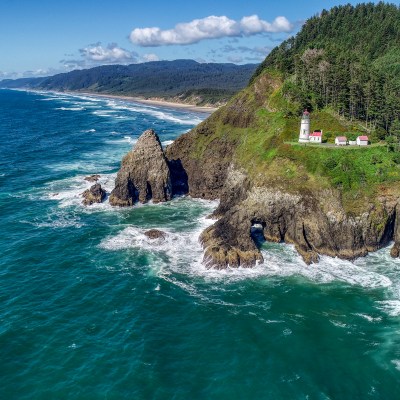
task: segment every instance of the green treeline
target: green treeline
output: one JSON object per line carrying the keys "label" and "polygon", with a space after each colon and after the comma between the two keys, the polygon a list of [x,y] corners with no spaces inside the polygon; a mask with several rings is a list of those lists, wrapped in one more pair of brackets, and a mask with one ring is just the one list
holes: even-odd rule
{"label": "green treeline", "polygon": [[45,90],[68,91],[85,91],[97,93],[134,96],[169,98],[192,99],[196,104],[226,102],[232,95],[245,87],[256,68],[256,64],[238,65],[227,63],[199,63],[193,60],[177,60],[173,61],[159,61],[127,65],[107,65],[81,70],[77,70],[48,77],[40,78],[28,78],[13,80],[4,80],[0,82],[0,87],[7,88],[25,87]]}
{"label": "green treeline", "polygon": [[283,73],[285,79],[283,94],[298,106],[298,111],[303,108],[318,109],[329,107],[341,115],[351,120],[355,119],[364,122],[367,130],[375,130],[382,138],[389,135],[398,135],[398,121],[400,117],[400,8],[395,5],[381,2],[377,4],[366,3],[355,6],[349,5],[335,7],[328,11],[323,10],[320,15],[310,18],[296,36],[289,39],[273,50],[257,70],[253,79],[267,69],[276,69]]}

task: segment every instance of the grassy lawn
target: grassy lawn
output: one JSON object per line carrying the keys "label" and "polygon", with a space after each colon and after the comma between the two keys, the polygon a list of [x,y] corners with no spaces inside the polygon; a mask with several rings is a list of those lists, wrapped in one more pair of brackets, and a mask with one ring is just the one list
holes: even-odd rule
{"label": "grassy lawn", "polygon": [[206,155],[216,146],[232,150],[232,152],[221,152],[222,157],[230,158],[236,166],[245,170],[255,185],[272,187],[289,192],[314,191],[331,188],[340,190],[346,211],[357,213],[363,212],[366,203],[378,198],[378,194],[386,190],[397,190],[397,184],[400,180],[400,152],[388,152],[385,144],[372,134],[369,135],[374,144],[366,146],[335,146],[333,142],[336,136],[343,134],[349,137],[361,134],[362,128],[359,123],[346,121],[327,108],[311,113],[311,129],[323,129],[323,134],[328,143],[320,144],[299,144],[298,139],[299,117],[282,109],[290,108],[290,104],[281,95],[279,78],[275,85],[271,84],[271,80],[260,81],[256,87],[249,86],[232,99],[227,106],[220,109],[195,129],[197,131],[195,144],[191,150],[192,157],[199,159],[207,159]]}
{"label": "grassy lawn", "polygon": [[312,143],[301,143],[293,141],[286,141],[283,143],[288,144],[293,146],[306,147],[314,147],[324,149],[328,149],[349,150],[353,150],[360,149],[364,150],[373,147],[384,147],[387,145],[384,143],[376,143],[370,144],[367,146],[350,145],[342,146],[338,146],[334,144],[330,143],[324,143],[320,144]]}

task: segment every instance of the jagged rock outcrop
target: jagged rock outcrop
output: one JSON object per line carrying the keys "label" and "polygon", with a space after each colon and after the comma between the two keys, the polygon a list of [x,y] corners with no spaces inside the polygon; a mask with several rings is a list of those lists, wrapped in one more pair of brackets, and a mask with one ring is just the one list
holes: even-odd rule
{"label": "jagged rock outcrop", "polygon": [[[258,244],[252,234],[254,225],[261,227],[263,239],[268,241],[292,243],[307,264],[317,262],[321,254],[351,260],[383,247],[395,240],[391,253],[394,258],[400,256],[400,230],[398,196],[385,193],[365,204],[361,214],[349,214],[344,208],[340,190],[331,188],[312,190],[306,187],[280,187],[279,181],[265,181],[259,185],[249,177],[246,171],[235,166],[232,160],[233,143],[221,138],[211,140],[205,151],[210,158],[196,157],[197,142],[191,132],[176,140],[167,150],[168,161],[165,156],[155,131],[149,130],[142,135],[134,148],[124,159],[116,180],[116,186],[110,197],[110,204],[123,206],[132,205],[136,201],[167,201],[177,192],[183,193],[187,192],[194,197],[213,199],[220,198],[220,203],[213,216],[219,219],[202,233],[200,240],[204,248],[204,263],[209,268],[250,267],[264,261]],[[151,239],[166,238],[162,231],[151,230],[144,233]],[[196,128],[196,135],[208,135],[207,125]]]}
{"label": "jagged rock outcrop", "polygon": [[[193,197],[208,199],[218,199],[224,186],[228,168],[231,162],[233,152],[235,147],[233,142],[225,137],[217,138],[213,138],[204,150],[204,152],[200,157],[198,146],[201,146],[200,142],[195,139],[197,135],[202,140],[206,141],[212,136],[213,132],[212,128],[206,120],[192,131],[176,139],[173,144],[167,147],[166,154],[171,166],[172,164],[181,177],[177,180],[183,187],[182,180],[186,178],[186,189],[189,195]],[[174,170],[173,179],[178,176]],[[219,113],[217,110],[210,118]]]}
{"label": "jagged rock outcrop", "polygon": [[151,229],[149,230],[144,232],[144,235],[151,240],[160,239],[164,240],[166,238],[167,234],[164,232],[160,230],[156,229]]}
{"label": "jagged rock outcrop", "polygon": [[106,196],[106,192],[101,186],[98,182],[96,184],[90,187],[90,189],[85,190],[82,194],[83,199],[82,203],[85,205],[91,205],[95,203],[100,203],[104,200]]}
{"label": "jagged rock outcrop", "polygon": [[[194,129],[180,137],[163,152],[158,139],[152,131],[146,131],[133,150],[124,158],[110,202],[115,205],[131,205],[136,201],[146,201],[151,197],[157,201],[169,200],[173,193],[187,193],[193,197],[209,199],[220,199],[220,204],[213,214],[218,220],[203,232],[200,239],[204,249],[204,262],[209,268],[250,267],[263,261],[258,240],[292,243],[307,264],[317,262],[321,254],[351,260],[388,245],[393,239],[395,243],[391,251],[393,257],[400,256],[400,191],[395,185],[391,186],[383,179],[383,167],[374,167],[375,173],[364,174],[364,163],[360,163],[360,153],[343,153],[344,157],[332,157],[340,179],[336,179],[327,170],[331,164],[326,156],[314,159],[307,149],[296,148],[284,142],[294,121],[290,115],[278,113],[281,102],[275,100],[283,81],[265,74],[255,80],[252,85]],[[350,174],[353,160],[358,161],[358,173]],[[374,159],[384,159],[379,149],[375,149]],[[345,129],[344,125],[338,122],[339,129]],[[157,186],[157,197],[153,188]]]}
{"label": "jagged rock outcrop", "polygon": [[83,179],[89,182],[96,182],[100,179],[100,175],[96,174],[91,174],[93,175],[89,175]]}
{"label": "jagged rock outcrop", "polygon": [[172,196],[172,186],[170,170],[159,139],[154,130],[146,130],[139,138],[134,148],[123,158],[121,168],[117,175],[114,188],[110,196],[110,204],[114,206],[131,206],[137,201],[144,203],[150,200],[157,203],[170,200]]}
{"label": "jagged rock outcrop", "polygon": [[[204,263],[210,267],[221,268],[242,266],[247,267],[262,261],[262,255],[251,235],[251,227],[255,224],[262,226],[263,236],[268,241],[292,243],[307,264],[317,262],[320,254],[351,260],[388,245],[393,238],[396,242],[391,252],[392,256],[399,256],[400,228],[396,210],[398,206],[396,197],[381,197],[378,204],[366,204],[365,212],[358,216],[347,215],[343,208],[339,191],[327,190],[314,193],[306,190],[301,193],[282,192],[277,188],[253,187],[246,191],[240,191],[247,179],[241,172],[231,170],[227,179],[227,187],[221,198],[221,203],[216,213],[221,218],[202,233],[200,240],[205,250]],[[232,185],[233,180],[237,185]],[[234,196],[235,191],[239,196]]]}
{"label": "jagged rock outcrop", "polygon": [[398,204],[396,208],[396,220],[394,230],[393,240],[395,242],[392,248],[390,253],[393,258],[397,258],[400,257],[400,204]]}

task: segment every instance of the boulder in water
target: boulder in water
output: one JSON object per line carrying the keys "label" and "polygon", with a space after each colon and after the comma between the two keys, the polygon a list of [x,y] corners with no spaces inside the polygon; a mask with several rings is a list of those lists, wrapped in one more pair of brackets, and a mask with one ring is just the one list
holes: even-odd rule
{"label": "boulder in water", "polygon": [[92,174],[92,175],[86,177],[83,179],[89,182],[96,182],[100,179],[100,175],[96,174]]}
{"label": "boulder in water", "polygon": [[91,188],[86,190],[82,193],[83,198],[84,198],[82,202],[84,205],[91,205],[94,203],[100,203],[104,200],[106,196],[106,192],[102,188],[100,184],[96,183],[95,185],[91,186]]}
{"label": "boulder in water", "polygon": [[166,237],[166,233],[157,229],[151,229],[145,232],[144,231],[144,235],[150,239],[163,239],[163,241]]}

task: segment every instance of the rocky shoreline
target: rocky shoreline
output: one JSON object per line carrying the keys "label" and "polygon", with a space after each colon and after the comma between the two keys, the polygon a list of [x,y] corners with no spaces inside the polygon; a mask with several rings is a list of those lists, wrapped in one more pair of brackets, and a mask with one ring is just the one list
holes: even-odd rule
{"label": "rocky shoreline", "polygon": [[349,215],[343,208],[340,190],[327,189],[314,192],[308,190],[288,192],[281,189],[275,184],[258,186],[253,183],[244,171],[236,167],[230,160],[228,147],[216,142],[212,147],[212,151],[206,159],[194,158],[193,154],[191,133],[182,136],[164,151],[157,135],[153,130],[147,130],[142,134],[134,148],[124,158],[116,179],[116,185],[110,196],[110,204],[121,207],[132,206],[137,202],[145,203],[150,200],[157,202],[169,201],[175,194],[188,194],[194,197],[209,199],[220,199],[220,203],[213,215],[217,220],[201,234],[200,240],[204,249],[204,263],[208,268],[251,267],[264,261],[259,246],[259,240],[292,243],[307,264],[318,262],[319,256],[324,255],[352,260],[377,250],[395,241],[391,253],[393,257],[398,257],[400,252],[400,206],[397,197],[382,194],[376,204],[370,203],[361,215]]}

